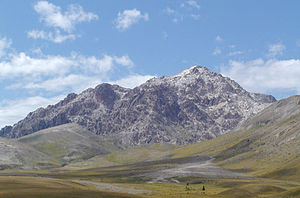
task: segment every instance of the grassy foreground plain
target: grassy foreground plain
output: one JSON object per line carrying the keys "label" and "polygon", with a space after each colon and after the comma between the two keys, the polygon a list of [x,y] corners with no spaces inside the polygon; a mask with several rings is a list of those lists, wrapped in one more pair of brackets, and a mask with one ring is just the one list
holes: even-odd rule
{"label": "grassy foreground plain", "polygon": [[[105,174],[96,171],[85,174],[72,173],[66,174],[53,175],[54,178],[48,178],[43,176],[49,176],[49,172],[39,172],[35,177],[29,176],[0,176],[0,196],[4,198],[14,198],[18,197],[27,198],[36,198],[40,197],[47,198],[56,198],[109,197],[142,197],[146,198],[165,197],[218,197],[222,198],[237,197],[300,197],[300,185],[298,182],[270,179],[232,179],[194,178],[190,177],[186,178],[178,178],[179,183],[149,183],[140,181],[136,181],[127,176],[122,176],[121,178],[109,177]],[[107,188],[98,188],[98,186],[103,186],[104,183]],[[202,190],[203,184],[206,189],[204,194]],[[190,182],[187,190],[186,186],[186,182]],[[32,172],[29,174],[37,174]]]}

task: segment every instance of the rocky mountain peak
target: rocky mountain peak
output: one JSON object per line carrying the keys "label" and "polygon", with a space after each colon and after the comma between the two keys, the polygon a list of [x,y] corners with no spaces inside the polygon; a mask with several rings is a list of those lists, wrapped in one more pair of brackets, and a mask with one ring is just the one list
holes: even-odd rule
{"label": "rocky mountain peak", "polygon": [[242,121],[256,114],[273,102],[276,101],[274,97],[267,95],[248,92],[232,80],[209,70],[205,67],[199,66],[194,66],[172,76],[166,76],[159,78],[152,78],[145,83],[133,89],[124,88],[117,85],[112,85],[105,83],[86,90],[80,94],[70,94],[58,104],[39,109],[31,113],[23,120],[12,126],[1,129],[0,134],[6,137],[19,137],[47,128],[67,123],[76,123],[93,132],[99,135],[110,136],[117,139],[124,145],[130,145],[145,144],[159,142],[166,142],[176,144],[185,144],[210,139],[225,133],[235,127]]}

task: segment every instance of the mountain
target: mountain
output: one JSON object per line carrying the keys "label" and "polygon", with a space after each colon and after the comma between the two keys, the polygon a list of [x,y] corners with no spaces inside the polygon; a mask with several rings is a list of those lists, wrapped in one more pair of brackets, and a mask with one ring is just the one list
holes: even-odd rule
{"label": "mountain", "polygon": [[46,108],[40,108],[35,111],[28,114],[26,118],[11,126],[8,126],[0,130],[0,135],[4,137],[17,138],[33,133],[40,130],[68,123],[75,123],[98,135],[110,137],[118,140],[122,145],[135,145],[162,142],[177,144],[187,144],[214,138],[229,131],[238,125],[242,121],[256,114],[277,100],[273,96],[248,92],[232,80],[214,72],[209,71],[206,67],[194,66],[189,69],[185,70],[178,74],[168,77],[154,78],[149,80],[145,83],[133,89],[124,88],[117,85],[101,84],[94,88],[87,89],[80,94],[69,94],[66,98],[55,105],[50,105]]}

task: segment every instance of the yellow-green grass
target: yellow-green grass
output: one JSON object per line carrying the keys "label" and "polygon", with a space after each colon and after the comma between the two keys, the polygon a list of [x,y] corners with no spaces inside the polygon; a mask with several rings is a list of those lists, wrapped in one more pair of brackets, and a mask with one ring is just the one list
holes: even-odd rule
{"label": "yellow-green grass", "polygon": [[[12,171],[13,170],[2,172],[8,174],[25,174],[36,175],[36,177],[24,176],[0,176],[0,197],[7,197],[11,198],[22,197],[29,197],[33,198],[38,197],[48,198],[57,197],[66,197],[70,198],[75,197],[142,197],[148,198],[165,197],[218,197],[222,198],[241,197],[300,197],[300,183],[295,181],[287,181],[263,178],[251,179],[243,179],[201,178],[193,177],[173,178],[180,183],[147,183],[137,178],[131,178],[130,176],[116,177],[108,173],[121,171],[125,169],[124,167],[118,167],[100,171],[95,171],[63,172],[57,173],[50,171],[21,170],[16,172]],[[87,185],[72,181],[73,179],[80,180],[85,180],[94,182],[117,183],[122,183],[123,188],[134,188],[147,191],[147,193],[136,195],[127,195],[127,194],[98,191],[93,185]],[[205,187],[205,195],[202,190],[203,184]],[[185,186],[189,183],[188,190]],[[126,167],[128,171],[130,169]]]}
{"label": "yellow-green grass", "polygon": [[93,186],[85,185],[66,180],[36,177],[30,177],[8,176],[0,176],[0,197],[3,198],[65,198],[90,198],[101,197],[105,198],[130,197],[138,197],[140,196],[119,193],[113,192],[103,192],[96,190]]}
{"label": "yellow-green grass", "polygon": [[179,147],[175,145],[158,143],[154,144],[142,146],[138,146],[127,150],[114,152],[105,156],[104,160],[111,162],[113,162],[120,165],[123,164],[127,164],[141,162],[157,160],[164,159],[169,157],[173,154],[171,153],[175,148]]}
{"label": "yellow-green grass", "polygon": [[[212,179],[186,178],[186,181],[179,184],[162,183],[150,184],[142,184],[142,189],[148,190],[153,192],[151,193],[140,195],[147,198],[166,197],[175,198],[180,197],[184,198],[185,197],[208,197],[227,198],[254,197],[267,197],[271,198],[276,197],[280,197],[283,195],[290,195],[290,197],[299,197],[300,188],[298,183],[274,180],[264,179],[247,180],[245,179]],[[205,185],[205,194],[202,189]],[[141,185],[135,185],[140,187]],[[187,187],[187,182],[189,184]]]}

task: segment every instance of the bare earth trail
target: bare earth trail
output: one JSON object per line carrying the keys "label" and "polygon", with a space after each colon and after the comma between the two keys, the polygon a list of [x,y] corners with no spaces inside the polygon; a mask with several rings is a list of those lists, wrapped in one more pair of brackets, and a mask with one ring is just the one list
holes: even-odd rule
{"label": "bare earth trail", "polygon": [[244,174],[231,171],[222,169],[213,163],[213,159],[212,157],[204,158],[206,157],[202,158],[199,159],[203,159],[202,160],[195,162],[187,163],[179,165],[173,168],[165,169],[154,172],[143,174],[142,176],[153,179],[151,181],[152,183],[161,182],[166,182],[171,181],[175,182],[177,181],[173,178],[188,177],[211,178],[221,178],[244,179],[253,179],[255,178]]}

